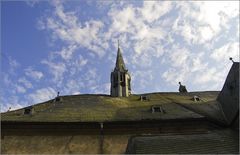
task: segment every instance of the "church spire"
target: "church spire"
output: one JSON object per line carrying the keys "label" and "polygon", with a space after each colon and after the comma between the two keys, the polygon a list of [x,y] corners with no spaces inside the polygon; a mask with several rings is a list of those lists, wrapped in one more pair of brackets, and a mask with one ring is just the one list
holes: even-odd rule
{"label": "church spire", "polygon": [[119,48],[119,38],[118,40],[118,50]]}
{"label": "church spire", "polygon": [[111,96],[116,97],[128,97],[131,93],[131,77],[128,71],[125,66],[123,58],[120,47],[119,43],[119,39],[118,42],[118,48],[116,62],[114,71],[111,72],[111,92],[110,90]]}
{"label": "church spire", "polygon": [[115,69],[114,70],[122,71],[126,71],[125,63],[124,62],[121,51],[119,43],[119,39],[118,41],[118,48],[116,62]]}

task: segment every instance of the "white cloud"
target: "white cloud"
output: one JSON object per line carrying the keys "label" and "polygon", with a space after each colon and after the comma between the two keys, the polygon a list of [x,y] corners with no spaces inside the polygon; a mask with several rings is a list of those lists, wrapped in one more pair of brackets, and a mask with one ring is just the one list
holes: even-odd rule
{"label": "white cloud", "polygon": [[[111,8],[113,9],[107,14],[111,17],[112,21],[112,24],[110,29],[110,33],[120,32],[132,32],[134,31],[133,27],[134,23],[135,20],[136,22],[135,13],[135,9],[131,6],[124,8],[123,10],[119,10],[115,8]],[[119,31],[114,31],[117,30]]]}
{"label": "white cloud", "polygon": [[[208,57],[207,51],[211,48],[215,51],[211,54],[211,58],[216,59],[216,54],[224,52],[218,52],[213,48],[217,45],[213,45],[215,39],[221,32],[229,28],[229,21],[239,15],[238,11],[238,7],[234,2],[230,4],[223,2],[216,3],[210,2],[160,2],[144,1],[143,5],[137,6],[126,3],[120,6],[111,4],[110,9],[107,13],[108,17],[104,18],[103,22],[99,20],[92,19],[82,22],[78,17],[76,11],[65,11],[64,5],[60,3],[55,3],[54,16],[48,17],[45,23],[45,27],[55,35],[55,39],[59,39],[68,44],[58,53],[67,62],[52,62],[44,63],[50,66],[54,66],[58,64],[65,64],[58,69],[60,74],[54,73],[56,69],[52,67],[54,77],[59,77],[68,72],[70,76],[78,75],[75,73],[80,73],[85,65],[90,61],[82,56],[78,59],[73,58],[73,53],[80,48],[85,48],[100,56],[102,56],[107,53],[109,58],[112,59],[112,52],[107,52],[111,46],[114,46],[118,37],[122,41],[121,46],[124,50],[125,60],[129,66],[135,69],[144,69],[153,72],[152,66],[157,65],[156,62],[160,62],[164,65],[168,65],[168,68],[161,68],[160,76],[167,82],[174,85],[179,81],[190,81],[196,78],[196,74],[208,73],[203,76],[199,76],[199,82],[205,84],[212,81],[214,86],[217,81],[207,77],[220,71],[220,67],[211,67],[212,63]],[[96,78],[98,74],[96,70],[93,72],[89,71],[79,78],[86,82],[85,85],[93,87],[100,81],[100,77]],[[186,40],[187,44],[181,40]],[[195,50],[195,46],[199,46]],[[219,78],[223,78],[222,76],[218,76]],[[76,54],[80,55],[80,52]]]}
{"label": "white cloud", "polygon": [[143,17],[143,19],[150,23],[153,22],[158,19],[162,16],[167,13],[172,9],[172,5],[171,2],[167,1],[159,2],[161,1],[144,1],[143,7],[140,9],[139,10]]}
{"label": "white cloud", "polygon": [[228,43],[219,48],[214,50],[211,54],[210,56],[216,61],[219,62],[225,62],[229,61],[229,58],[232,57],[235,61],[239,61],[239,43],[237,42],[233,42],[235,43]]}
{"label": "white cloud", "polygon": [[204,72],[204,73],[199,74],[198,78],[194,81],[197,83],[202,84],[206,83],[210,81],[215,81],[219,79],[216,75],[217,75],[217,70],[215,68],[211,68],[205,71]]}
{"label": "white cloud", "polygon": [[24,70],[25,71],[25,75],[27,75],[29,77],[33,78],[35,80],[39,80],[44,76],[42,72],[35,70],[31,67],[29,67]]}
{"label": "white cloud", "polygon": [[[162,3],[154,2],[146,1],[148,2],[144,2],[144,6],[142,7],[134,7],[130,5],[122,9],[117,8],[113,7],[108,14],[111,18],[112,23],[108,32],[107,33],[109,39],[117,35],[115,34],[122,33],[130,33],[131,35],[130,39],[137,40],[142,41],[140,40],[147,39],[157,39],[164,38],[164,32],[162,28],[158,25],[153,25],[154,21],[159,18],[166,13],[171,9],[172,5],[170,2],[164,2]],[[151,23],[147,23],[144,21],[147,21]]]}
{"label": "white cloud", "polygon": [[72,60],[66,64],[68,65],[67,67],[69,72],[71,76],[73,75],[77,75],[75,74],[80,73],[81,70],[82,72],[82,70],[88,62],[88,59],[86,59],[81,55],[79,55],[76,59]]}
{"label": "white cloud", "polygon": [[13,103],[11,104],[7,104],[3,106],[1,106],[1,112],[7,112],[9,109],[11,111],[19,109],[24,107],[23,106],[23,105],[17,103]]}
{"label": "white cloud", "polygon": [[76,61],[77,66],[80,67],[85,66],[87,64],[88,60],[83,58],[84,57],[80,55],[79,59]]}
{"label": "white cloud", "polygon": [[77,46],[75,45],[70,45],[66,48],[64,48],[58,53],[61,55],[62,59],[67,60],[71,59],[73,54],[77,48]]}
{"label": "white cloud", "polygon": [[[128,39],[124,41],[131,44],[129,49],[127,45],[128,50],[134,47],[130,57],[130,65],[134,68],[144,68],[152,71],[151,66],[155,64],[154,59],[159,57],[162,63],[169,65],[161,74],[164,80],[174,86],[178,81],[189,82],[195,78],[198,78],[196,74],[201,74],[208,73],[204,76],[199,76],[199,81],[203,84],[208,84],[209,87],[216,88],[217,80],[221,80],[225,77],[217,73],[222,71],[219,66],[211,67],[210,72],[209,70],[211,63],[208,57],[207,51],[214,47],[213,40],[223,31],[229,28],[229,21],[238,15],[238,5],[225,3],[205,2],[188,2],[172,3],[168,2],[165,6],[163,3],[145,1],[143,7],[135,7],[131,5],[121,8],[113,7],[109,13],[112,23],[108,32],[108,38],[113,38],[127,34]],[[176,16],[175,19],[171,15],[168,17],[164,15],[170,12],[173,9],[180,9],[175,12]],[[218,75],[215,79],[208,78],[214,73]],[[162,9],[164,13],[154,14],[153,12],[161,11]],[[188,47],[184,42],[178,43],[182,40],[184,40],[188,43]],[[200,51],[199,48],[193,46],[201,46]],[[176,43],[182,45],[174,46]],[[212,81],[212,85],[208,83]]]}
{"label": "white cloud", "polygon": [[212,27],[206,26],[202,26],[204,27],[199,27],[199,33],[198,34],[200,35],[201,41],[199,38],[199,42],[202,43],[208,41],[212,39],[214,35],[214,31],[210,28]]}
{"label": "white cloud", "polygon": [[60,62],[61,63],[56,63],[46,60],[44,60],[40,63],[46,64],[49,68],[50,75],[51,73],[54,77],[53,81],[57,82],[56,83],[60,82],[60,84],[63,79],[63,74],[66,72],[67,68],[66,70],[66,66],[65,64]]}
{"label": "white cloud", "polygon": [[4,85],[9,86],[11,83],[12,85],[12,83],[10,79],[8,74],[1,72],[3,84],[6,84]]}
{"label": "white cloud", "polygon": [[28,1],[24,1],[27,5],[31,7],[35,7],[40,1],[38,0],[26,0]]}
{"label": "white cloud", "polygon": [[17,93],[25,93],[26,91],[26,90],[23,86],[17,85],[16,84],[16,89]]}
{"label": "white cloud", "polygon": [[73,95],[77,95],[82,94],[78,91],[72,93]]}
{"label": "white cloud", "polygon": [[221,89],[223,85],[227,75],[230,68],[229,64],[224,66],[220,66],[219,68],[211,67],[209,67],[206,69],[202,71],[198,72],[198,74],[194,76],[196,77],[194,78],[193,79],[193,83],[196,85],[198,85],[199,89],[206,90],[219,90]]}
{"label": "white cloud", "polygon": [[229,17],[233,18],[237,16],[239,13],[239,2],[237,1],[233,2],[223,1],[217,3],[212,1],[207,1],[209,2],[205,2],[199,3],[200,7],[200,13],[197,17],[197,20],[205,22],[205,23],[210,25],[212,29],[216,32],[219,32],[221,28],[221,26],[225,26],[227,21]]}
{"label": "white cloud", "polygon": [[[161,77],[168,83],[172,85],[176,85],[179,81],[186,83],[192,79],[199,79],[198,75],[208,69],[208,64],[209,63],[205,62],[204,54],[203,52],[199,52],[189,51],[190,50],[184,47],[180,47],[180,45],[175,45],[168,49],[166,55],[165,53],[165,57],[169,57],[169,59],[164,61],[164,64],[167,64],[169,67],[162,73]],[[204,80],[208,83],[209,81]],[[194,86],[194,83],[190,83],[193,84]]]}
{"label": "white cloud", "polygon": [[[133,88],[137,88],[138,89],[143,92],[144,90],[144,92],[148,89],[152,87],[152,83],[148,82],[151,81],[154,79],[153,75],[153,71],[151,70],[143,70],[145,71],[139,70],[135,70],[137,71],[134,71],[130,73],[132,77],[131,79],[132,87]],[[136,90],[132,89],[133,94],[135,91]]]}
{"label": "white cloud", "polygon": [[[171,86],[178,87],[178,80],[193,88],[203,90],[216,89],[220,89],[232,63],[227,59],[232,56],[236,62],[239,60],[239,2],[170,2],[166,1],[162,2],[149,1],[139,2],[140,5],[135,6],[129,2],[109,2],[112,4],[103,6],[106,16],[94,17],[85,16],[81,10],[74,10],[64,2],[60,1],[52,1],[53,7],[52,14],[46,14],[40,18],[37,24],[38,28],[47,31],[51,38],[53,52],[49,52],[48,58],[44,59],[41,63],[46,65],[49,70],[50,77],[46,80],[48,87],[39,89],[30,94],[26,94],[24,101],[20,103],[18,99],[10,96],[16,96],[16,93],[28,93],[29,88],[36,88],[35,84],[28,80],[36,79],[34,82],[49,76],[30,67],[24,70],[26,77],[21,78],[10,77],[17,74],[9,74],[10,72],[15,73],[16,68],[21,69],[19,63],[10,57],[9,64],[8,74],[3,75],[3,81],[7,96],[4,102],[6,106],[20,107],[28,100],[31,104],[45,101],[56,97],[56,92],[52,86],[57,87],[61,87],[61,94],[98,93],[105,93],[109,94],[110,83],[104,82],[106,77],[101,75],[111,73],[108,65],[103,70],[100,66],[106,63],[110,65],[109,61],[115,61],[115,57],[117,44],[117,39],[120,39],[124,59],[132,76],[132,80],[133,92],[157,90],[162,90],[171,91]],[[230,29],[237,26],[236,33],[230,36],[232,30]],[[159,77],[159,84],[154,83]],[[115,62],[111,62],[113,67]],[[223,37],[227,38],[225,41]]]}
{"label": "white cloud", "polygon": [[180,70],[175,68],[171,68],[169,69],[163,73],[161,77],[168,83],[172,85],[176,85],[178,82],[182,82],[184,83],[186,82],[188,78],[187,73],[188,75],[188,71],[186,69],[182,68]]}
{"label": "white cloud", "polygon": [[208,64],[207,62],[203,62],[204,57],[203,59],[203,53],[200,53],[196,55],[196,56],[192,58],[191,57],[192,61],[190,64],[191,68],[191,72],[196,72],[195,74],[197,74],[197,72],[201,71],[207,69]]}
{"label": "white cloud", "polygon": [[239,19],[236,26],[237,29],[236,36],[238,39],[240,36],[239,37],[240,33],[240,26]]}
{"label": "white cloud", "polygon": [[[72,11],[73,12],[68,12],[64,11],[64,8],[62,3],[60,2],[56,2],[58,3],[53,3],[55,10],[54,14],[52,17],[48,17],[45,22],[39,20],[39,22],[41,26],[39,27],[49,30],[53,33],[54,37],[52,38],[57,39],[59,39],[69,44],[70,45],[66,51],[64,49],[61,53],[62,55],[67,56],[66,59],[70,57],[73,52],[80,47],[83,47],[88,49],[96,54],[101,57],[105,54],[104,48],[106,47],[106,42],[101,41],[98,39],[102,36],[99,35],[100,31],[103,27],[104,26],[102,22],[98,20],[90,20],[83,23],[78,18],[76,15],[76,12]],[[45,25],[41,24],[45,23]]]}
{"label": "white cloud", "polygon": [[[14,96],[9,96],[6,98],[2,98],[2,97],[0,98],[1,102],[0,107],[1,108],[1,112],[5,112],[9,110],[10,108],[11,112],[13,110],[19,109],[27,105],[26,102],[24,102],[20,101],[20,98],[16,95],[12,95]],[[4,103],[6,104],[3,104]]]}
{"label": "white cloud", "polygon": [[108,83],[104,83],[104,84],[93,86],[90,88],[91,91],[96,94],[109,94],[110,92],[110,85],[112,84]]}
{"label": "white cloud", "polygon": [[[223,83],[229,69],[229,63],[223,63],[219,65],[215,66],[210,66],[210,62],[206,62],[205,59],[204,54],[203,52],[195,53],[191,52],[193,53],[187,52],[182,55],[178,50],[171,55],[170,54],[170,59],[169,63],[171,67],[170,67],[162,74],[162,78],[168,83],[172,85],[176,85],[178,81],[189,84],[193,87],[197,86],[197,90],[215,90],[220,89]],[[227,66],[225,65],[228,64]]]}
{"label": "white cloud", "polygon": [[[161,25],[158,25],[162,23],[155,23],[156,21],[171,10],[174,5],[170,2],[162,2],[164,3],[146,1],[142,7],[136,7],[129,5],[123,8],[112,7],[108,14],[111,18],[111,22],[109,30],[106,34],[107,38],[112,40],[113,43],[116,38],[120,37],[120,41],[124,43],[120,46],[130,54],[130,57],[125,57],[125,61],[130,62],[127,64],[136,67],[147,68],[151,66],[153,61],[153,57],[158,58],[163,55],[164,51],[161,41],[165,39],[167,33]],[[149,13],[152,16],[148,16]]]}
{"label": "white cloud", "polygon": [[7,57],[9,58],[8,61],[9,59],[9,64],[11,68],[16,68],[20,66],[20,65],[16,60],[11,57]]}
{"label": "white cloud", "polygon": [[211,2],[204,1],[206,2],[182,2],[177,4],[177,6],[180,10],[179,15],[173,27],[173,30],[177,33],[183,36],[186,41],[190,44],[202,44],[213,39],[213,37],[217,36],[222,29],[227,28],[227,24],[230,19],[236,17],[239,13],[239,2],[226,2],[222,1],[217,3],[209,1]]}
{"label": "white cloud", "polygon": [[170,61],[172,66],[174,67],[181,68],[185,66],[186,66],[187,61],[190,56],[190,52],[186,49],[184,47],[180,47],[174,46],[173,47],[170,52],[171,53],[168,53],[170,57]]}
{"label": "white cloud", "polygon": [[23,108],[23,105],[16,103],[14,104],[9,104],[10,111],[15,110],[22,108]]}
{"label": "white cloud", "polygon": [[23,78],[19,78],[18,81],[18,82],[22,84],[27,88],[32,88],[33,87],[32,83],[25,78],[26,77],[21,77]]}
{"label": "white cloud", "polygon": [[6,56],[7,60],[8,58],[9,68],[9,73],[12,74],[16,74],[15,70],[21,66],[19,62],[16,61],[16,60],[9,56]]}
{"label": "white cloud", "polygon": [[93,86],[97,86],[100,78],[99,74],[97,74],[97,70],[94,68],[90,69],[88,69],[88,71],[84,74],[83,79],[85,82],[85,86],[91,87]]}
{"label": "white cloud", "polygon": [[132,56],[131,59],[131,64],[138,67],[147,68],[151,66],[152,64],[152,56],[147,52],[143,53],[141,55],[137,55],[137,54]]}
{"label": "white cloud", "polygon": [[79,92],[82,86],[83,88],[84,86],[84,84],[81,84],[80,81],[71,79],[67,81],[66,84],[66,85],[63,90],[65,92],[63,93],[70,94],[75,94],[76,92],[79,93],[81,92]]}
{"label": "white cloud", "polygon": [[55,98],[57,94],[56,92],[53,88],[49,87],[45,87],[47,88],[42,88],[35,91],[35,92],[28,95],[29,101],[31,104],[35,104],[37,103],[46,101],[54,98],[54,96]]}

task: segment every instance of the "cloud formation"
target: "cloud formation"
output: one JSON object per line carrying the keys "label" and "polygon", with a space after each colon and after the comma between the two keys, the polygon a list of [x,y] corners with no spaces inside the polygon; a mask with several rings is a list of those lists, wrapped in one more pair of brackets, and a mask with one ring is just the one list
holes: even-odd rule
{"label": "cloud formation", "polygon": [[43,88],[39,89],[32,93],[28,95],[31,104],[43,102],[48,100],[52,99],[57,96],[57,95],[56,91],[53,88],[49,87],[45,87],[47,88]]}
{"label": "cloud formation", "polygon": [[32,67],[29,67],[25,69],[25,75],[34,79],[35,80],[39,80],[43,77],[43,73],[39,71],[34,70]]}
{"label": "cloud formation", "polygon": [[[39,62],[37,66],[23,66],[11,57],[9,61],[9,70],[4,72],[3,80],[4,86],[13,89],[1,93],[7,96],[12,96],[4,100],[5,105],[9,106],[10,103],[16,107],[19,107],[17,103],[24,105],[36,103],[51,99],[56,96],[56,92],[59,91],[64,95],[68,94],[87,93],[104,93],[109,94],[110,80],[109,78],[111,70],[114,67],[117,49],[117,40],[120,39],[120,46],[128,69],[132,76],[132,87],[134,93],[138,93],[156,91],[177,91],[178,81],[181,81],[186,84],[190,91],[205,90],[220,90],[231,64],[228,58],[233,57],[235,61],[239,61],[239,1],[203,2],[145,1],[141,2],[136,1],[102,2],[89,2],[87,3],[75,1],[54,1],[49,3],[49,8],[43,12],[42,17],[38,17],[37,28],[41,32],[47,32],[47,36],[50,41],[47,55]],[[23,72],[22,76],[17,77],[16,69]],[[83,8],[84,5],[92,9],[90,11]],[[28,4],[34,7],[41,4],[41,2],[32,5]],[[21,94],[19,98],[12,97]]]}
{"label": "cloud formation", "polygon": [[[219,89],[219,86],[216,87],[216,82],[223,80],[224,76],[218,76],[211,78],[212,74],[219,72],[224,68],[224,73],[226,73],[227,68],[220,65],[213,65],[212,60],[219,62],[224,59],[227,60],[226,56],[238,57],[238,48],[236,43],[227,42],[219,49],[219,38],[223,37],[221,33],[233,28],[230,24],[233,20],[237,21],[239,7],[236,2],[220,2],[216,5],[215,2],[181,2],[179,3],[166,1],[162,2],[154,1],[145,1],[140,5],[134,5],[134,3],[123,2],[118,4],[112,3],[105,5],[101,5],[101,10],[105,7],[110,7],[106,13],[108,20],[91,19],[83,22],[77,15],[78,11],[65,11],[63,3],[54,3],[55,8],[54,13],[51,17],[48,17],[45,23],[45,29],[51,31],[54,37],[67,43],[69,45],[63,48],[60,53],[63,59],[70,59],[75,51],[81,47],[85,47],[99,56],[97,61],[102,61],[101,57],[109,51],[112,46],[116,48],[116,40],[120,38],[122,52],[126,55],[125,59],[130,69],[133,69],[132,74],[139,75],[139,71],[144,75],[143,69],[148,70],[147,75],[153,76],[155,71],[152,66],[161,64],[168,67],[162,68],[158,71],[163,81],[170,87],[175,86],[178,81],[188,82],[193,81],[197,83],[208,84],[212,83],[212,89]],[[145,84],[149,87],[153,87],[154,83],[148,83],[146,77],[138,76],[141,80],[145,79]],[[93,80],[85,77],[89,82],[93,84]],[[135,89],[140,90],[140,86],[136,85]],[[110,52],[110,59],[115,58]],[[205,74],[198,76],[198,81],[195,80],[198,74]]]}
{"label": "cloud formation", "polygon": [[60,2],[55,2],[54,4],[53,2],[54,10],[53,15],[49,17],[44,21],[40,21],[38,22],[42,25],[40,27],[49,31],[53,34],[52,38],[55,40],[60,40],[65,42],[69,45],[67,48],[63,48],[61,52],[61,56],[62,55],[64,59],[69,59],[74,51],[79,48],[82,47],[86,48],[98,55],[100,57],[104,55],[104,47],[102,43],[100,42],[99,37],[100,30],[103,26],[102,22],[98,20],[90,20],[85,22],[81,22],[81,19],[78,19],[78,18],[75,11],[72,11],[68,12],[64,10],[64,5]]}

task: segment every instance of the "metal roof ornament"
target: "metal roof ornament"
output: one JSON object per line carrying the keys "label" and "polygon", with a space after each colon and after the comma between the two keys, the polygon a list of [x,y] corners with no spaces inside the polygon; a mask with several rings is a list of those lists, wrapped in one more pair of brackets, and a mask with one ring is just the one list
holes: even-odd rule
{"label": "metal roof ornament", "polygon": [[234,61],[232,57],[230,57],[229,60],[231,60],[234,64]]}

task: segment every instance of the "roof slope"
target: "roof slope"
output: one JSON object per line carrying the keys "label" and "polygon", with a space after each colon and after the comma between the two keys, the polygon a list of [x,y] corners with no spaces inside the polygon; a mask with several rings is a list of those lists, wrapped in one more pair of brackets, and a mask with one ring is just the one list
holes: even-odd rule
{"label": "roof slope", "polygon": [[226,125],[227,123],[226,117],[225,116],[220,106],[220,103],[217,101],[208,101],[210,102],[197,103],[199,104],[193,103],[177,103],[180,105],[194,112],[204,116],[210,120],[220,124]]}
{"label": "roof slope", "polygon": [[200,134],[178,135],[166,135],[144,136],[137,136],[130,139],[127,148],[126,153],[133,154],[160,154],[158,153],[165,154],[221,154],[235,154],[239,153],[239,136],[238,131],[234,131],[230,129],[225,130],[214,130],[207,133]]}
{"label": "roof slope", "polygon": [[[201,104],[206,105],[206,109],[211,108],[207,103],[211,101],[215,101],[217,96],[219,92],[193,92],[191,93],[155,93],[145,94],[151,99],[148,101],[139,101],[140,95],[133,95],[127,98],[119,97],[111,97],[107,95],[81,95],[61,96],[61,101],[50,100],[46,102],[38,104],[32,106],[34,110],[34,114],[24,114],[24,108],[18,110],[2,113],[1,116],[2,121],[15,121],[38,122],[95,122],[118,121],[127,121],[146,120],[150,119],[155,120],[178,119],[193,118],[200,118],[204,116],[199,114],[198,114],[176,103],[192,104],[194,106]],[[152,113],[150,108],[154,105],[161,105],[166,113]],[[201,97],[202,100],[199,102],[194,102],[192,99],[193,95],[197,95]]]}
{"label": "roof slope", "polygon": [[239,74],[240,70],[239,66],[239,62],[234,62],[228,74],[223,87],[217,99],[217,101],[219,101],[223,111],[229,124],[233,123],[233,121],[239,118]]}

